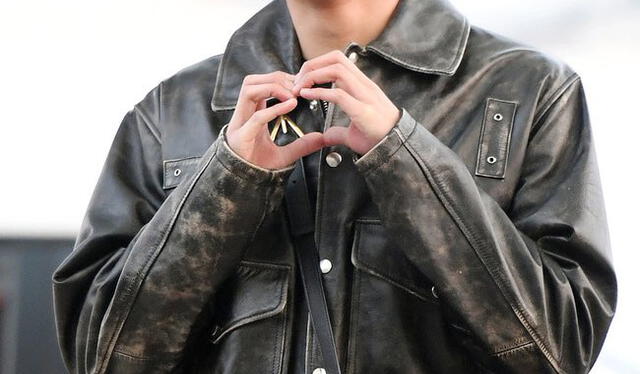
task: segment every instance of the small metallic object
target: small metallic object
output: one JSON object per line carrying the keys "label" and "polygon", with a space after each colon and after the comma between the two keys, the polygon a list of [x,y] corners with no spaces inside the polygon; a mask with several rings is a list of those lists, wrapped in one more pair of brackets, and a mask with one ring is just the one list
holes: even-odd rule
{"label": "small metallic object", "polygon": [[350,53],[348,57],[351,62],[356,63],[358,59],[358,54],[354,51]]}
{"label": "small metallic object", "polygon": [[490,157],[486,157],[488,158],[486,159],[489,164],[493,164],[497,161],[496,157],[492,156],[488,156]]}
{"label": "small metallic object", "polygon": [[289,126],[298,137],[301,137],[305,134],[289,116],[285,114],[286,115],[281,115],[276,119],[276,123],[271,132],[270,135],[271,140],[274,141],[277,136],[279,130],[282,128],[282,132],[286,134],[288,133],[288,128]]}
{"label": "small metallic object", "polygon": [[331,152],[326,156],[325,160],[328,165],[333,168],[337,167],[341,162],[342,160],[342,156],[337,152]]}
{"label": "small metallic object", "polygon": [[498,122],[502,121],[503,117],[503,115],[499,113],[496,113],[493,118],[494,120]]}
{"label": "small metallic object", "polygon": [[332,264],[330,260],[326,259],[322,259],[320,262],[320,268],[322,273],[325,274],[331,271],[332,267]]}
{"label": "small metallic object", "polygon": [[181,173],[181,169],[177,168],[174,171],[174,176],[176,176],[176,177],[180,175]]}
{"label": "small metallic object", "polygon": [[314,99],[309,102],[309,108],[314,111],[316,111],[318,107],[318,100]]}
{"label": "small metallic object", "polygon": [[435,286],[432,286],[431,290],[432,294],[434,297],[434,298],[438,299],[439,297],[436,291]]}

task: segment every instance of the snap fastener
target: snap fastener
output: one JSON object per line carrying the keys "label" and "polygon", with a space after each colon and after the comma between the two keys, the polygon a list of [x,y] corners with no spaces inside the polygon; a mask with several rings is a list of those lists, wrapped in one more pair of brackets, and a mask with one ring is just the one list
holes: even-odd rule
{"label": "snap fastener", "polygon": [[496,157],[492,156],[488,156],[490,157],[486,157],[488,158],[486,159],[489,164],[493,164],[497,161]]}
{"label": "snap fastener", "polygon": [[318,101],[315,99],[314,99],[309,102],[309,108],[313,111],[317,111],[318,105]]}
{"label": "snap fastener", "polygon": [[500,113],[496,113],[493,117],[494,120],[498,122],[502,121],[503,117],[504,116]]}
{"label": "snap fastener", "polygon": [[356,63],[358,59],[358,54],[354,51],[355,52],[351,52],[348,57],[351,62]]}
{"label": "snap fastener", "polygon": [[326,370],[323,368],[317,368],[313,370],[312,374],[326,374]]}
{"label": "snap fastener", "polygon": [[340,164],[342,160],[342,156],[337,152],[331,152],[326,156],[325,160],[329,167],[335,168],[336,167]]}
{"label": "snap fastener", "polygon": [[176,168],[174,171],[174,176],[176,176],[176,177],[180,175],[181,174],[181,170],[180,168]]}
{"label": "snap fastener", "polygon": [[432,286],[431,290],[432,294],[434,297],[434,298],[438,299],[439,297],[436,291],[435,286]]}
{"label": "snap fastener", "polygon": [[332,265],[331,261],[327,259],[324,259],[320,261],[320,268],[322,273],[325,274],[331,271],[332,267]]}

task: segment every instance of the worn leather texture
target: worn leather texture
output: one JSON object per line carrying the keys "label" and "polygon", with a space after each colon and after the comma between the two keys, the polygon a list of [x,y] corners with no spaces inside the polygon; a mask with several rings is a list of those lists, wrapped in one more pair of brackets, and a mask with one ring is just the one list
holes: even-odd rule
{"label": "worn leather texture", "polygon": [[[566,64],[529,47],[472,25],[445,0],[401,0],[382,34],[366,46],[351,42],[343,53],[358,53],[357,65],[403,111],[400,120],[372,150],[361,156],[338,144],[306,157],[315,194],[315,235],[320,257],[330,259],[333,267],[322,277],[343,372],[348,373],[587,373],[598,355],[616,307],[617,289],[593,136],[581,78]],[[302,62],[299,44],[284,0],[268,3],[232,35],[224,52],[184,69],[157,85],[123,117],[107,156],[71,254],[52,275],[58,337],[65,361],[71,373],[291,373],[294,362],[307,373],[322,365],[313,330],[304,324],[293,247],[283,213],[284,187],[294,166],[270,171],[244,161],[226,145],[225,134],[245,75],[281,70],[296,74]],[[330,103],[326,117],[301,97],[290,115],[305,132],[350,125],[341,109]],[[329,152],[338,152],[343,160],[333,168],[324,161]],[[280,134],[277,143],[288,143],[292,134]]]}

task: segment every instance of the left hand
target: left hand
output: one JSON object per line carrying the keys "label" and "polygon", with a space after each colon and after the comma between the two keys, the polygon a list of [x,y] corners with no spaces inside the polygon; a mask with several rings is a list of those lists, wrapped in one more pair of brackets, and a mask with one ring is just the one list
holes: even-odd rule
{"label": "left hand", "polygon": [[[340,107],[350,118],[351,122],[348,127],[332,126],[324,132],[325,146],[340,144],[345,145],[358,154],[363,155],[381,140],[394,126],[400,118],[401,112],[384,93],[377,84],[372,81],[352,62],[340,50],[334,50],[304,62],[294,81],[293,95],[303,97],[308,100],[317,99],[332,102]],[[314,85],[328,82],[335,82],[334,88],[310,88]]]}

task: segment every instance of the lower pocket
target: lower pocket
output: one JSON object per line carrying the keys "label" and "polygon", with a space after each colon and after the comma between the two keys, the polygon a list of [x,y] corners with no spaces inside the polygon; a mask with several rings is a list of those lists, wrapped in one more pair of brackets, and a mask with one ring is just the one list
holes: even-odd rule
{"label": "lower pocket", "polygon": [[224,283],[215,297],[214,308],[214,324],[209,337],[210,348],[197,365],[203,370],[195,370],[201,372],[226,374],[259,373],[282,373],[285,341],[287,292],[291,269],[285,265],[280,265],[243,261],[233,276]]}
{"label": "lower pocket", "polygon": [[351,258],[355,268],[352,299],[348,373],[469,373],[475,370],[458,344],[445,318],[442,306],[433,289],[433,284],[404,254],[401,248],[394,244],[379,221],[357,221]]}

